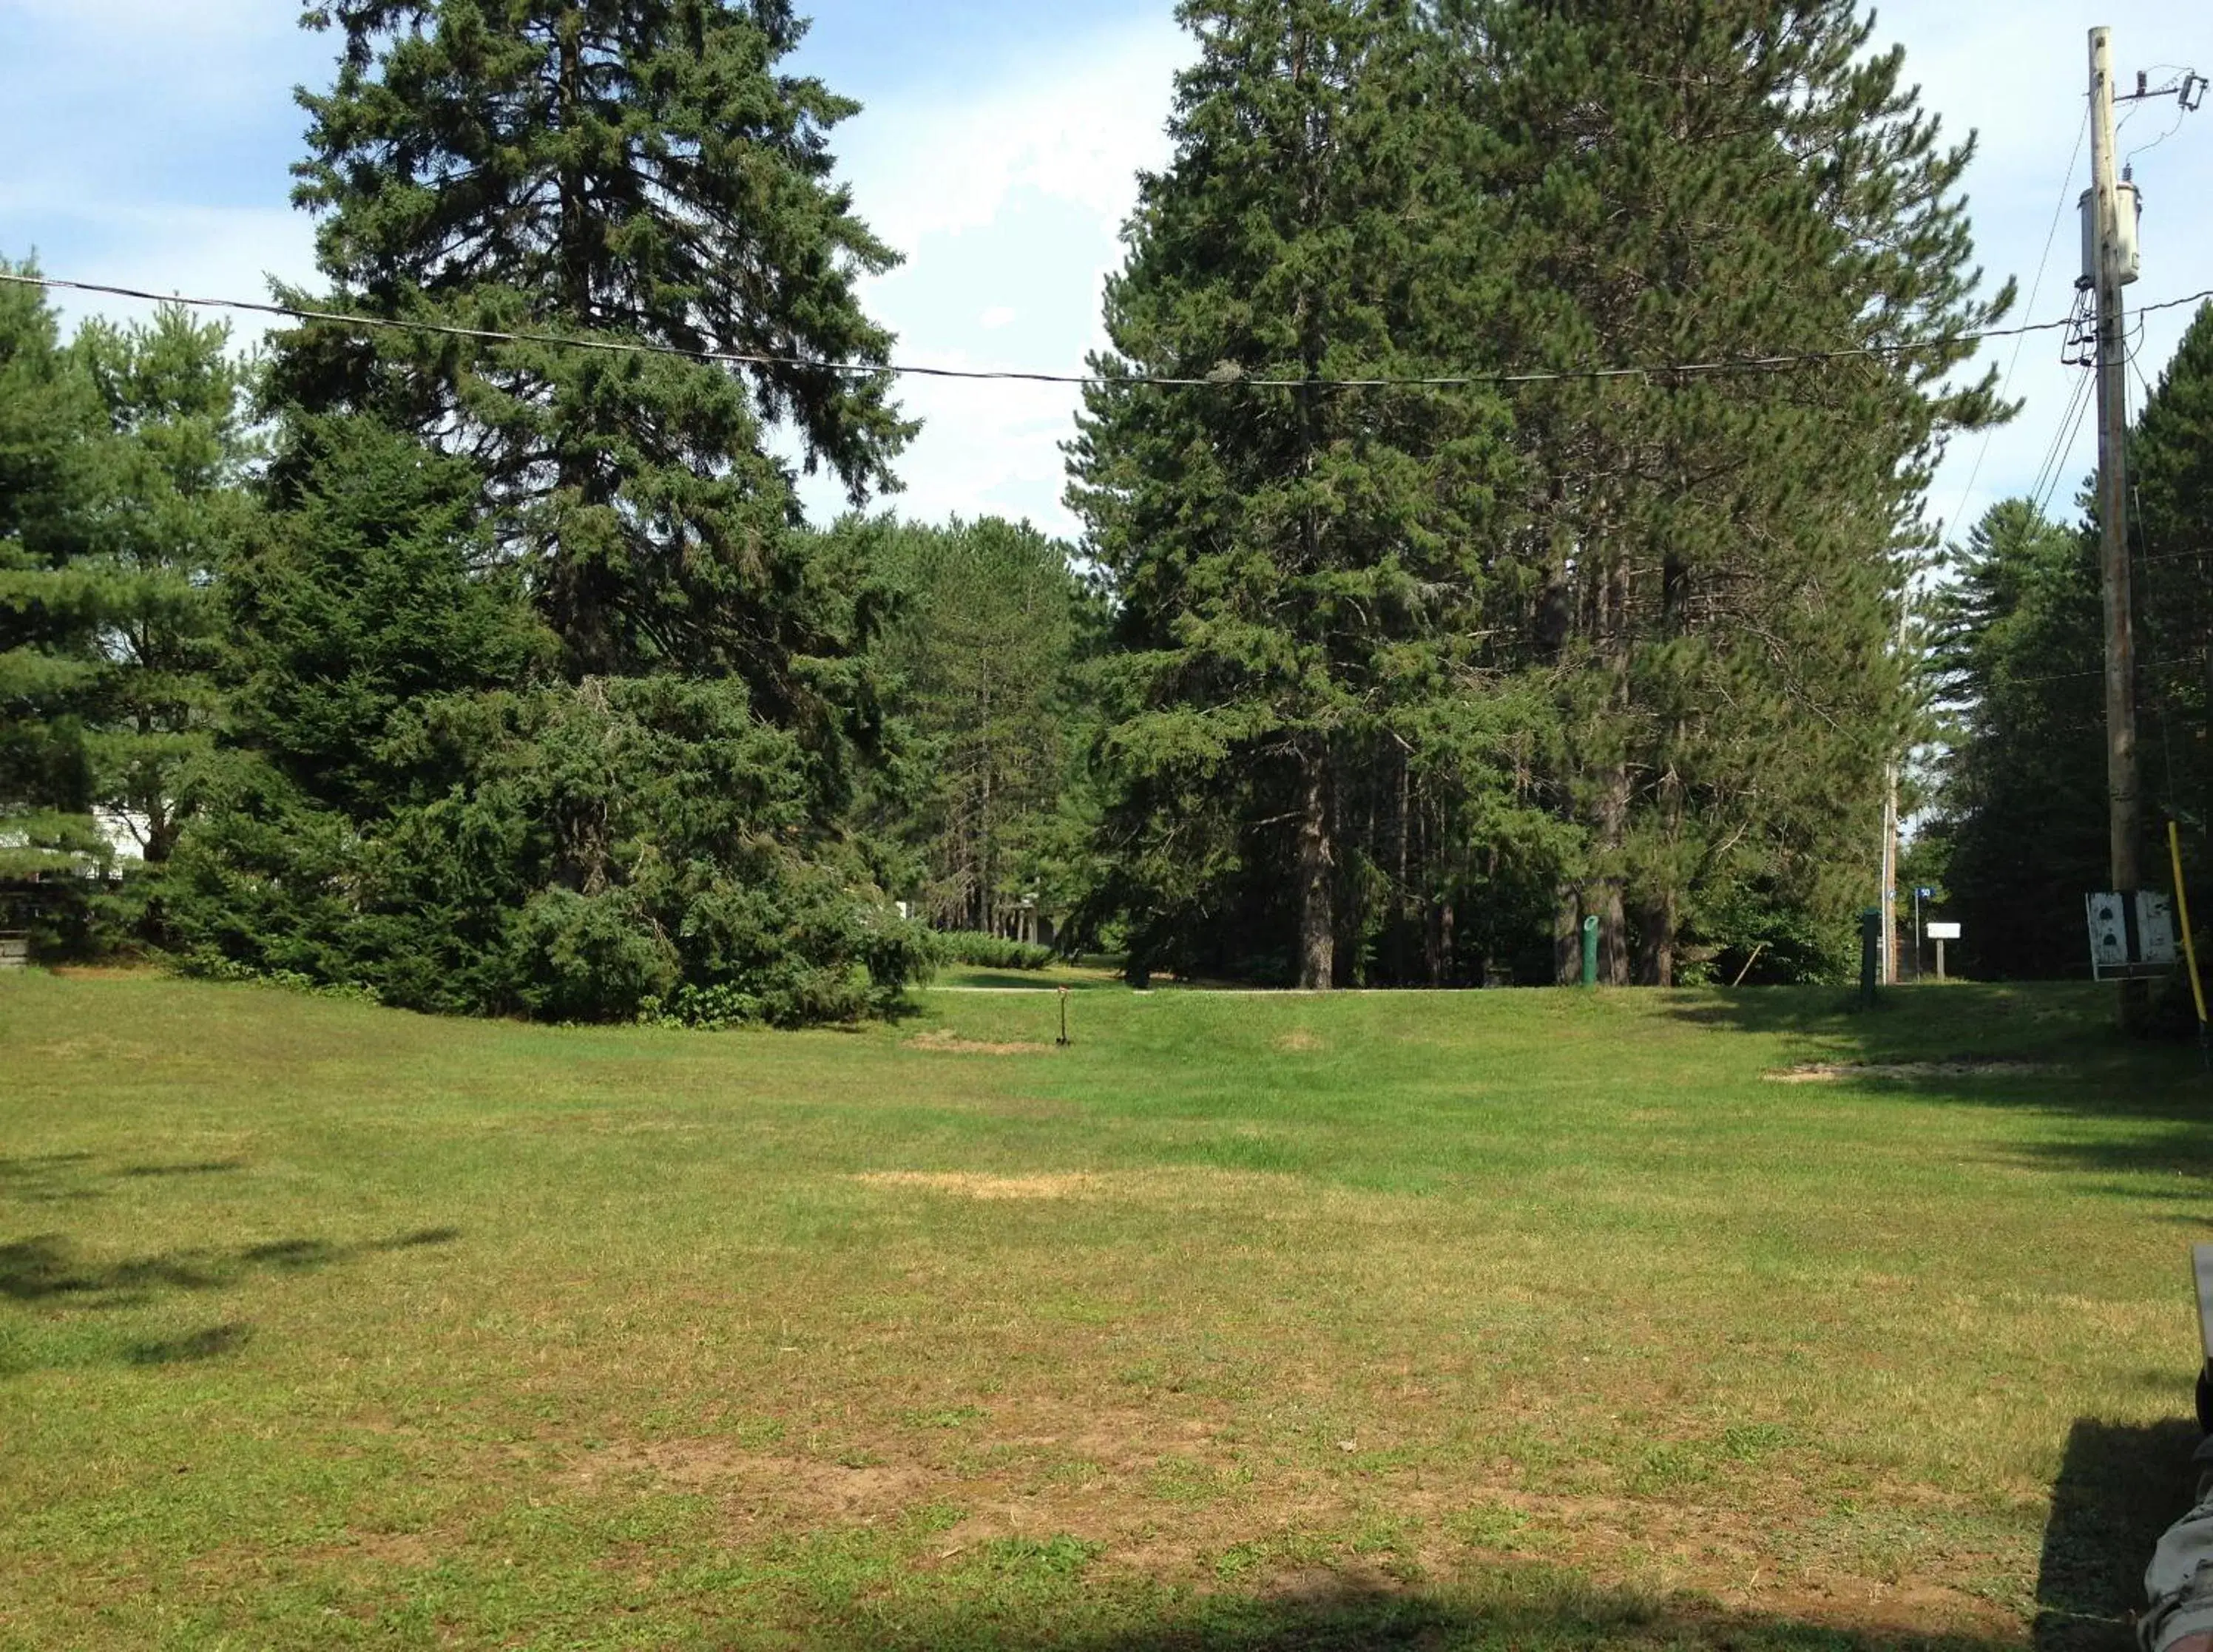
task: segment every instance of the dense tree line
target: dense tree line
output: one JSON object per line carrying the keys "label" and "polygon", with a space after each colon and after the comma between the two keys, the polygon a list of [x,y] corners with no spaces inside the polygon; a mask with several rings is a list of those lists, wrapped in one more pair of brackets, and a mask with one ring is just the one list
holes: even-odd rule
{"label": "dense tree line", "polygon": [[[546,0],[495,12],[463,0],[332,0],[308,15],[339,47],[334,83],[313,94],[297,200],[317,216],[323,287],[298,302],[413,326],[302,323],[246,365],[181,314],[67,342],[34,297],[0,292],[0,880],[32,891],[54,945],[127,935],[205,969],[345,984],[421,1009],[577,1018],[819,1021],[881,1009],[929,965],[930,927],[1060,936],[1161,970],[1326,986],[1562,978],[1594,919],[1604,978],[1664,985],[1759,958],[1761,979],[1836,969],[1870,881],[1880,773],[1915,735],[1916,672],[1896,639],[1928,469],[1946,433],[1996,417],[1987,384],[1948,388],[1967,347],[1925,342],[1986,322],[1958,183],[1963,168],[1850,0],[1188,0],[1196,61],[1177,81],[1171,162],[1142,185],[1070,470],[1080,546],[995,520],[926,527],[870,515],[910,435],[856,283],[893,263],[836,181],[828,136],[854,107],[783,65],[803,27],[782,0]],[[793,463],[833,474],[856,514],[818,531],[796,505]],[[138,832],[147,870],[114,886],[94,810]],[[1835,358],[1783,371],[1755,363],[1791,351]]]}
{"label": "dense tree line", "polygon": [[[1881,770],[1908,734],[1911,673],[1892,642],[1927,467],[1942,433],[1993,417],[1988,388],[1943,389],[1966,346],[1857,356],[1835,369],[1592,377],[1584,369],[1869,350],[1972,329],[2009,302],[1979,303],[1958,182],[1968,152],[1944,146],[1851,3],[1369,3],[1365,0],[1224,0],[1185,6],[1202,56],[1180,82],[1172,165],[1145,181],[1125,269],[1108,290],[1109,355],[1076,448],[1075,497],[1119,598],[1106,903],[1127,920],[1135,965],[1277,973],[1302,983],[1474,980],[1501,961],[1523,979],[1570,972],[1582,921],[1597,919],[1604,978],[1662,984],[1764,943],[1777,970],[1831,967],[1863,894]],[[1340,386],[1553,369],[1550,384]],[[1207,376],[1222,386],[1167,395],[1120,377]]]}
{"label": "dense tree line", "polygon": [[[1994,507],[1955,550],[1936,607],[1931,665],[1935,696],[1947,714],[1930,857],[1966,929],[1967,960],[1978,973],[2005,978],[2080,975],[2088,969],[2082,897],[2110,883],[2100,527],[2094,489],[2085,484],[2076,522],[2054,521],[2034,501],[2010,500]],[[2182,827],[2186,870],[2198,881],[2213,875],[2213,308],[2198,316],[2132,424],[2129,455],[2134,514],[2131,523],[2147,887],[2167,887],[2167,823]]]}

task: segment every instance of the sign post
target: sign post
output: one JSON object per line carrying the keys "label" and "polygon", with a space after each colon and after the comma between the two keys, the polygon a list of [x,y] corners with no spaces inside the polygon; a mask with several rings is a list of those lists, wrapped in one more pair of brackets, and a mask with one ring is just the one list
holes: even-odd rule
{"label": "sign post", "polygon": [[1932,922],[1926,926],[1928,934],[1936,945],[1936,978],[1940,983],[1947,980],[1946,946],[1948,942],[1961,939],[1962,925],[1957,922]]}

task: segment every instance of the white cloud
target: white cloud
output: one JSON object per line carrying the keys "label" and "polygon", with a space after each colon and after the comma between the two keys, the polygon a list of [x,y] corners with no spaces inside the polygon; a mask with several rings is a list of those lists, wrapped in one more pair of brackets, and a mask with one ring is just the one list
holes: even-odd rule
{"label": "white cloud", "polygon": [[1076,204],[1109,226],[1117,226],[1133,200],[1135,172],[1165,158],[1164,125],[1171,76],[1186,58],[1186,43],[1180,31],[1165,19],[1137,28],[1069,44],[1047,60],[1014,64],[1000,85],[942,89],[925,100],[883,99],[838,134],[844,168],[858,186],[862,206],[878,233],[901,249],[918,252],[928,237],[992,225],[1016,194],[1025,191]]}
{"label": "white cloud", "polygon": [[[838,134],[842,174],[853,185],[858,211],[908,262],[865,287],[870,311],[900,335],[899,360],[933,366],[1072,372],[1104,341],[1100,318],[1102,279],[1119,265],[1119,229],[1135,204],[1138,171],[1165,163],[1172,78],[1186,54],[1182,33],[1165,21],[1064,46],[1048,60],[1010,64],[1003,83],[946,92],[935,101],[881,99]],[[1080,394],[1071,387],[908,379],[900,390],[909,413],[924,420],[924,431],[899,466],[907,490],[891,503],[903,515],[924,519],[993,514],[1028,518],[1050,532],[1073,536],[1079,527],[1059,502],[1066,482],[1060,444],[1073,435]],[[818,518],[842,507],[835,487],[818,480],[806,492]]]}
{"label": "white cloud", "polygon": [[[296,0],[0,0],[0,94],[22,136],[0,190],[0,253],[39,249],[49,270],[169,290],[262,297],[267,272],[311,281],[313,223],[283,205],[302,122],[290,87],[326,76],[333,42],[296,29]],[[866,302],[900,338],[901,357],[931,363],[1071,370],[1100,343],[1100,281],[1121,259],[1116,234],[1134,203],[1137,170],[1162,164],[1172,76],[1190,51],[1161,3],[1151,21],[1008,52],[967,81],[917,72],[918,90],[881,93],[833,138],[862,214],[908,261],[866,288]],[[2080,125],[2088,27],[2111,22],[2126,73],[2167,61],[2213,70],[2213,9],[2163,0],[1899,0],[1881,13],[1880,37],[1906,41],[1909,73],[1954,137],[1979,128],[1982,149],[1967,178],[1979,253],[1993,277],[2021,277],[2024,320],[2064,314],[2076,263],[2073,204],[2088,159],[2068,189],[2041,292],[2027,302]],[[1002,511],[1070,533],[1059,444],[1072,432],[1076,393],[1049,387],[910,381],[901,393],[930,425],[901,466],[910,485],[897,508],[920,516]],[[1960,527],[1997,497],[2027,489],[2058,430],[2077,375],[2059,365],[2057,338],[2037,334],[2021,345],[2012,393],[2027,402],[2021,418],[1988,440],[1963,438],[1933,491],[1930,510]],[[2198,207],[2213,195],[2213,107],[2138,161],[2148,203],[2144,279],[2131,295],[2140,303],[2213,285],[2213,223]],[[2176,312],[2149,319],[2140,351],[2154,378],[2189,318]],[[2065,509],[2093,452],[2087,428],[2063,464],[2056,507]],[[2140,115],[2124,137],[2131,149],[2167,124],[2167,110]],[[834,488],[809,486],[818,515],[839,508]],[[2015,349],[2003,343],[1984,352],[2003,369]],[[818,67],[840,85],[840,64]]]}

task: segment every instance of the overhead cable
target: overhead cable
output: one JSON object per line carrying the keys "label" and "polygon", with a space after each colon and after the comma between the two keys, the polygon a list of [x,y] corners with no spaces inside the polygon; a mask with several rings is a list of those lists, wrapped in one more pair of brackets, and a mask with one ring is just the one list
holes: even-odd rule
{"label": "overhead cable", "polygon": [[[2086,98],[2084,115],[2061,187],[2060,194],[2026,306],[2033,311],[2040,296],[2045,278],[2090,126],[2091,112]],[[1997,427],[1994,424],[1985,426],[1977,455],[1953,515],[1954,521],[1966,509],[1990,450]],[[2002,405],[2008,395],[2026,349],[2027,337],[2024,334],[2015,345],[1997,396]]]}
{"label": "overhead cable", "polygon": [[[1023,370],[958,369],[899,363],[842,363],[760,352],[695,350],[645,340],[490,329],[294,306],[278,302],[168,295],[117,285],[0,271],[0,282],[199,308],[232,310],[302,321],[490,344],[539,345],[605,353],[675,357],[724,365],[815,372],[854,378],[886,376],[1076,386],[1218,389],[1382,389],[1457,388],[1770,373],[1833,363],[1943,352],[1979,342],[2062,330],[2070,324],[2065,320],[1941,335],[1920,340],[1821,351],[1764,355],[1704,362],[1425,376],[1338,378],[1251,376],[1232,368],[1199,377],[1141,374],[1058,374]],[[2137,308],[2143,314],[2213,301],[2213,288],[2191,296]]]}

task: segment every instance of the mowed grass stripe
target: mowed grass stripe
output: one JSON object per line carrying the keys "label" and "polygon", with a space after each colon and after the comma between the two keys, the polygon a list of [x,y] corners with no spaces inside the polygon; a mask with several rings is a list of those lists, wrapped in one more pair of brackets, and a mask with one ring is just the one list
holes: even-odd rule
{"label": "mowed grass stripe", "polygon": [[[1862,1017],[1827,993],[1244,996],[1086,988],[1063,1051],[1052,997],[937,992],[899,1026],[789,1035],[455,1024],[252,988],[33,974],[0,984],[0,1419],[10,1463],[0,1492],[0,1634],[16,1644],[1052,1645],[1373,1643],[1835,1644],[1821,1636],[2016,1643],[2041,1611],[2112,1616],[2183,1471],[2194,1337],[2183,1257],[2204,1214],[2204,1089],[2189,1052],[2124,1050],[2082,989],[1911,991]],[[2031,1065],[1779,1085],[1769,1075],[1805,1062],[1929,1063],[2000,1057]],[[2054,1488],[2095,1470],[2139,1505],[2109,1522],[2052,1523]]]}

